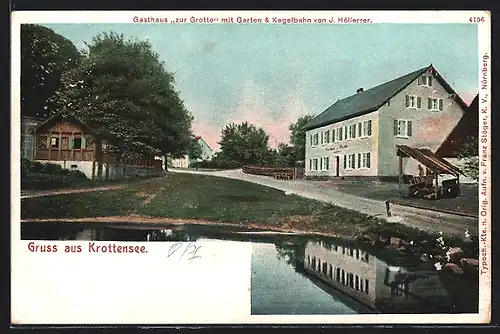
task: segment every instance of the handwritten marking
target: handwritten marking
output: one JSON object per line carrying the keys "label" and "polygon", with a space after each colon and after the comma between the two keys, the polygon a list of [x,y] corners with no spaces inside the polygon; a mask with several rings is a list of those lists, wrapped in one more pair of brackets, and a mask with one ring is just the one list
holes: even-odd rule
{"label": "handwritten marking", "polygon": [[[186,260],[190,262],[193,260],[197,258],[201,258],[201,256],[197,255],[198,251],[200,250],[201,246],[198,246],[190,242],[187,245],[179,258],[179,261],[183,259],[185,255],[186,256],[192,255]],[[176,243],[171,246],[167,255],[167,258],[171,257],[181,249],[184,244],[185,243],[179,242],[177,243]]]}

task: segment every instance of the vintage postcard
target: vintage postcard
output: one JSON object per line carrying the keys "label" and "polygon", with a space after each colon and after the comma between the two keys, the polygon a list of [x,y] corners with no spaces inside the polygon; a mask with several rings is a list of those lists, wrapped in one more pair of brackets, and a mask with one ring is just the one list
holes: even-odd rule
{"label": "vintage postcard", "polygon": [[214,324],[489,323],[491,310],[491,142],[491,62],[490,13],[485,11],[360,12],[218,11],[192,12],[14,12],[12,18],[12,292],[12,325]]}

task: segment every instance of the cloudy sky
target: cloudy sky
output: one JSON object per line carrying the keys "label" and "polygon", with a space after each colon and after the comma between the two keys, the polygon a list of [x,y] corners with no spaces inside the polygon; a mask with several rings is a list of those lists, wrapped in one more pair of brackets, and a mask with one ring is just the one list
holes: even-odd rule
{"label": "cloudy sky", "polygon": [[224,126],[232,122],[247,121],[264,128],[270,136],[270,146],[289,141],[288,125],[303,115],[320,113],[338,99],[351,95],[360,87],[369,88],[428,65],[432,63],[466,102],[470,102],[478,90],[477,26],[466,24],[432,24],[311,25],[246,25],[228,24],[224,25],[106,24],[45,24],[50,28],[69,39],[80,49],[98,33],[114,31],[131,38],[148,39],[165,64],[168,70],[175,73],[177,90],[195,119],[193,127],[196,133],[204,137],[213,148],[218,148],[217,142]]}

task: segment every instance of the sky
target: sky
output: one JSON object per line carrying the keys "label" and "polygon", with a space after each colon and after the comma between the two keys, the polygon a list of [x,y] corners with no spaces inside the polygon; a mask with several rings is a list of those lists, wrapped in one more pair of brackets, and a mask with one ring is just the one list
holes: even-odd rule
{"label": "sky", "polygon": [[435,24],[301,25],[183,24],[179,25],[151,24],[43,24],[71,41],[81,50],[96,34],[112,31],[123,34],[127,38],[149,40],[168,71],[175,73],[175,86],[186,106],[194,116],[193,129],[196,135],[201,135],[213,149],[217,150],[222,129],[229,123],[247,121],[266,130],[270,137],[269,143],[272,148],[283,142],[288,144],[290,133],[287,127],[301,116],[319,114],[339,99],[352,95],[362,86],[365,90],[431,64],[468,104],[478,92],[478,53],[477,24]]}

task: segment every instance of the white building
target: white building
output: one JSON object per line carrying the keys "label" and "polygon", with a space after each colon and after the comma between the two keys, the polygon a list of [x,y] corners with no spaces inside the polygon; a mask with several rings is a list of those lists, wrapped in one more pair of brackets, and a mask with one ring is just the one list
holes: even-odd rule
{"label": "white building", "polygon": [[304,268],[307,275],[316,278],[353,299],[372,309],[383,310],[393,313],[395,309],[403,313],[417,311],[422,309],[422,304],[444,309],[449,306],[450,300],[448,292],[436,273],[412,272],[403,267],[393,263],[391,264],[373,256],[358,248],[338,245],[329,245],[322,242],[308,242],[305,248]]}
{"label": "white building", "polygon": [[[367,90],[359,89],[356,94],[340,100],[310,121],[306,127],[306,178],[365,177],[385,179],[398,178],[399,164],[395,145],[404,145],[414,148],[427,148],[433,152],[437,150],[464,114],[467,106],[438,72],[431,65]],[[418,162],[405,157],[403,164],[403,174],[418,175]]]}
{"label": "white building", "polygon": [[[201,157],[202,158],[197,161],[210,160],[213,158],[214,153],[212,149],[204,139],[200,136],[196,136],[195,139],[198,143],[200,145],[201,149],[202,152]],[[188,155],[185,155],[184,157],[171,160],[171,164],[173,168],[189,168],[191,164],[195,162],[194,160],[189,159]]]}

